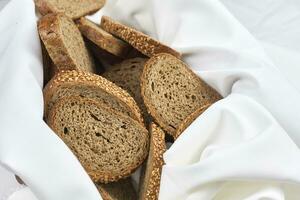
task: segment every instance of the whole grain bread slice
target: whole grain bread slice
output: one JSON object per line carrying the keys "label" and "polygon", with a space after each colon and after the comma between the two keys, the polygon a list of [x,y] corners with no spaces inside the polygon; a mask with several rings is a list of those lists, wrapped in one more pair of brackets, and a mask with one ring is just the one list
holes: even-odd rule
{"label": "whole grain bread slice", "polygon": [[82,36],[75,23],[71,19],[67,17],[62,14],[50,14],[41,18],[38,22],[38,30],[40,37],[43,42],[48,53],[58,70],[83,70],[91,72],[96,72],[95,65],[93,59],[85,45]]}
{"label": "whole grain bread slice", "polygon": [[44,89],[44,101],[45,117],[47,118],[48,114],[55,102],[64,97],[69,96],[78,96],[91,98],[104,104],[119,112],[123,113],[142,123],[143,121],[140,110],[137,105],[133,98],[125,91],[113,83],[102,77],[98,75],[93,74],[86,72],[73,70],[71,71],[62,71],[52,78],[49,82]]}
{"label": "whole grain bread slice", "polygon": [[84,17],[82,17],[77,23],[79,29],[83,35],[91,41],[95,43],[98,47],[116,56],[120,57],[125,58],[131,50],[132,48],[129,44],[117,38],[103,30],[101,27]]}
{"label": "whole grain bread slice", "polygon": [[221,99],[220,95],[189,69],[187,65],[175,57],[169,54],[161,53],[163,54],[158,54],[149,59],[145,64],[141,79],[141,93],[148,111],[160,126],[166,131],[173,136],[175,136],[176,130],[182,121],[196,110],[203,106]]}
{"label": "whole grain bread slice", "polygon": [[173,49],[159,42],[147,35],[134,29],[124,25],[104,15],[101,19],[101,27],[106,31],[118,37],[127,42],[139,51],[145,55],[149,57],[159,53],[168,53],[174,55],[174,56],[179,58],[181,56],[180,53]]}
{"label": "whole grain bread slice", "polygon": [[93,181],[105,183],[116,181],[122,178],[128,177],[136,168],[140,166],[146,157],[148,152],[149,140],[148,132],[140,123],[125,115],[112,109],[104,104],[88,98],[71,96],[60,99],[56,102],[51,111],[47,122],[54,132],[61,138],[77,157]]}
{"label": "whole grain bread slice", "polygon": [[142,200],[158,200],[159,191],[160,185],[161,173],[164,162],[163,159],[163,154],[166,150],[165,138],[165,134],[156,124],[152,123],[151,122],[150,129],[150,147],[147,162],[144,169],[143,170],[142,175],[140,180],[140,184],[139,199]]}
{"label": "whole grain bread slice", "polygon": [[105,72],[101,75],[111,81],[120,87],[125,90],[134,98],[142,112],[144,118],[146,122],[149,122],[150,118],[148,114],[141,95],[140,80],[144,65],[147,60],[148,59],[142,58],[132,58],[134,59],[129,59],[122,62],[118,64],[112,66]]}
{"label": "whole grain bread slice", "polygon": [[125,178],[127,179],[122,179],[116,182],[114,182],[106,184],[96,184],[97,187],[103,199],[104,200],[137,200],[137,195],[135,190],[133,186],[131,178]]}
{"label": "whole grain bread slice", "polygon": [[44,84],[43,83],[44,87],[58,71],[56,66],[55,66],[48,53],[42,41],[41,42],[42,57],[43,65],[43,72]]}
{"label": "whole grain bread slice", "polygon": [[36,6],[39,11],[42,15],[45,15],[51,13],[63,13],[67,16],[73,19],[76,19],[86,15],[91,14],[95,12],[104,6],[105,2],[105,0],[72,0],[74,1],[66,0],[34,0]]}

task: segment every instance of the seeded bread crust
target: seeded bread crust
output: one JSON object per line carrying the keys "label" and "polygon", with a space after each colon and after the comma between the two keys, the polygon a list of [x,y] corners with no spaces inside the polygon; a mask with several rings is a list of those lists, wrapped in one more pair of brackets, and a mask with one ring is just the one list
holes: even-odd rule
{"label": "seeded bread crust", "polygon": [[[83,39],[80,32],[77,27],[72,20],[62,14],[48,14],[40,19],[38,22],[38,31],[41,39],[48,53],[58,70],[80,70],[78,69],[94,72],[96,71],[94,62],[84,43]],[[68,48],[66,41],[70,42],[70,38],[67,39],[63,34],[62,31],[63,22],[68,22],[72,31],[72,36],[67,36],[72,38],[76,44],[76,48],[85,56],[84,60],[86,63],[81,66],[76,62],[76,58],[74,58],[74,55],[71,55],[71,49]]]}
{"label": "seeded bread crust", "polygon": [[174,135],[174,140],[176,140],[183,132],[189,125],[191,125],[194,120],[203,113],[206,109],[212,105],[213,104],[208,104],[200,108],[195,111],[184,120],[181,123],[176,130],[176,133]]}
{"label": "seeded bread crust", "polygon": [[141,178],[140,184],[141,184],[139,196],[139,200],[157,200],[159,195],[159,193],[161,174],[162,168],[164,164],[163,157],[163,155],[166,150],[165,138],[165,134],[156,124],[152,123],[151,122],[150,129],[150,148],[148,158],[146,165],[145,172]]}
{"label": "seeded bread crust", "polygon": [[101,90],[103,90],[114,97],[118,99],[126,105],[131,110],[133,115],[135,116],[134,119],[143,124],[142,116],[139,108],[133,98],[125,91],[117,86],[113,83],[100,76],[86,72],[73,70],[71,71],[62,71],[52,78],[46,86],[43,91],[44,95],[44,99],[45,117],[47,118],[50,109],[49,104],[53,95],[54,95],[58,88],[64,85],[73,85],[84,84],[90,86],[98,87]]}
{"label": "seeded bread crust", "polygon": [[119,57],[125,58],[128,54],[132,48],[130,45],[117,38],[103,30],[101,27],[89,20],[83,17],[77,22],[79,29],[83,35],[91,41],[95,43],[99,48],[103,49],[112,54]]}
{"label": "seeded bread crust", "polygon": [[[130,124],[140,130],[133,134],[139,134],[141,137],[141,141],[138,142],[144,145],[139,147],[143,153],[136,156],[134,161],[131,166],[122,171],[114,172],[106,170],[106,171],[93,170],[89,165],[85,165],[84,160],[80,160],[83,166],[93,181],[103,183],[107,183],[114,182],[127,177],[131,175],[143,162],[146,158],[148,153],[149,143],[149,134],[147,130],[139,123],[131,118],[121,113],[117,112],[101,103],[97,102],[92,99],[73,96],[69,96],[71,97],[66,97],[61,99],[57,101],[51,110],[49,114],[49,118],[47,119],[47,123],[52,130],[63,140],[66,137],[64,132],[60,131],[62,130],[55,126],[62,122],[56,122],[57,115],[59,115],[59,109],[65,104],[70,104],[75,103],[81,105],[86,104],[95,106],[99,108],[103,112],[110,113],[110,115],[114,116],[113,119],[117,119],[121,120]],[[88,123],[92,123],[87,119],[83,119],[82,122],[76,122],[79,124],[74,124],[84,128]],[[70,143],[66,145],[68,145],[77,157],[76,149],[75,151]],[[108,165],[107,163],[103,163],[103,165]],[[123,143],[118,144],[123,146]],[[128,158],[132,161],[133,158]],[[77,143],[72,145],[78,145]],[[107,151],[111,151],[108,148]],[[88,110],[87,112],[92,112]]]}
{"label": "seeded bread crust", "polygon": [[[105,0],[92,0],[90,4],[94,3],[93,4],[93,5],[80,12],[78,12],[78,9],[76,9],[77,13],[75,14],[69,13],[68,11],[58,7],[59,6],[52,3],[48,0],[34,0],[35,4],[41,15],[45,15],[51,13],[63,13],[69,17],[73,19],[77,19],[83,16],[91,14],[95,12],[104,6],[105,2]],[[77,4],[74,2],[69,1],[73,4]],[[78,5],[78,7],[80,7],[80,3],[77,3]]]}
{"label": "seeded bread crust", "polygon": [[[147,96],[145,93],[148,82],[148,72],[152,66],[153,65],[154,65],[159,61],[161,61],[165,59],[170,59],[177,62],[180,66],[184,67],[188,75],[194,80],[202,86],[200,87],[206,90],[207,89],[210,93],[208,94],[212,97],[202,102],[205,105],[210,102],[214,102],[222,98],[215,90],[211,88],[203,81],[191,70],[190,70],[188,66],[180,60],[173,56],[169,54],[163,53],[156,55],[152,57],[146,62],[141,78],[141,92],[144,102],[146,106],[147,110],[157,123],[168,133],[174,137],[176,132],[177,127],[170,127],[168,123],[160,114],[154,106],[152,102],[156,100]],[[193,112],[199,108],[196,108]]]}
{"label": "seeded bread crust", "polygon": [[127,42],[139,51],[145,55],[149,57],[151,57],[156,54],[161,53],[168,53],[173,55],[178,58],[180,58],[181,54],[173,49],[157,41],[143,33],[136,30],[132,28],[126,26],[106,16],[103,16],[101,20],[101,27],[106,31],[122,39]]}

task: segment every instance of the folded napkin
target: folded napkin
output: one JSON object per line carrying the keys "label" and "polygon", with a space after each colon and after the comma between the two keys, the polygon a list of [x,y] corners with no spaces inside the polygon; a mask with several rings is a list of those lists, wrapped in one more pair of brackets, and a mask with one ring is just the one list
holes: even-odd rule
{"label": "folded napkin", "polygon": [[[253,37],[218,0],[130,0],[108,0],[107,5],[101,10],[90,18],[96,22],[100,22],[100,16],[105,14],[143,31],[178,50],[183,53],[183,59],[191,66],[192,70],[223,95],[224,99],[214,104],[185,131],[164,155],[165,165],[163,169],[159,200],[197,200],[201,199],[228,200],[252,200],[256,199],[295,200],[300,196],[300,133],[300,123],[298,123],[300,95],[298,82],[286,78],[294,75],[282,73],[284,66],[275,66],[281,61],[274,60],[274,54],[266,55],[260,41]],[[42,66],[39,40],[36,29],[36,18],[33,1],[29,0],[12,0],[0,13],[2,23],[0,27],[0,111],[0,163],[5,169],[15,173],[23,179],[38,199],[54,200],[79,199],[93,200],[101,199],[95,187],[77,160],[67,147],[47,126],[42,119],[43,107],[42,90]],[[21,188],[15,198],[11,196],[10,200],[17,199],[20,194],[28,195],[28,188]],[[227,7],[233,8],[233,1],[224,1]],[[25,196],[30,200],[36,198]],[[293,72],[300,72],[295,68]]]}

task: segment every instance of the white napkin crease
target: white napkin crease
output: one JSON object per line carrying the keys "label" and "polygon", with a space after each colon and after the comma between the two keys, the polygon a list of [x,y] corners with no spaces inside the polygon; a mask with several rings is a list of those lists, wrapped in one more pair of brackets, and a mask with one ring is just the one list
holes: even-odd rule
{"label": "white napkin crease", "polygon": [[[272,6],[283,4],[281,0],[263,2],[271,7],[265,16],[255,17],[260,20],[247,23],[247,28],[255,34],[251,35],[218,0],[130,0],[110,0],[104,9],[89,18],[98,23],[102,14],[108,15],[147,33],[183,53],[183,58],[195,72],[225,97],[211,107],[191,124],[164,155],[165,164],[163,168],[159,200],[255,200],[259,199],[282,200],[298,200],[300,196],[300,138],[299,107],[300,97],[300,85],[292,71],[299,74],[300,70],[286,65],[297,66],[297,59],[292,55],[297,53],[297,48],[292,49],[293,54],[287,54],[286,48],[291,47],[292,43],[271,43],[276,40],[258,34],[258,28],[265,24],[265,34],[269,30],[268,19],[275,16],[280,7]],[[0,12],[0,20],[5,23],[0,27],[0,90],[2,95],[0,99],[0,162],[8,169],[18,174],[32,190],[38,199],[100,199],[95,188],[79,163],[68,149],[42,121],[42,102],[41,83],[42,71],[39,42],[35,27],[36,20],[33,3],[29,0],[20,1],[12,0],[5,9]],[[223,1],[227,7],[233,10],[235,15],[248,15],[248,21],[255,18],[234,0]],[[290,15],[284,15],[288,21],[286,27],[294,27],[290,21],[300,12],[294,7]],[[248,10],[257,10],[256,6],[260,0],[255,3],[244,3],[249,6]],[[283,58],[293,58],[292,62],[280,60],[280,55],[287,55]],[[268,57],[263,48],[267,48]],[[242,22],[246,19],[240,18]]]}

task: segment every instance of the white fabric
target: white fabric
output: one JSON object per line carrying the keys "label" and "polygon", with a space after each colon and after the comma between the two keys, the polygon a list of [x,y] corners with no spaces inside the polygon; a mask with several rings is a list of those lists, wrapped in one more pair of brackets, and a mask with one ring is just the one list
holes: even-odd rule
{"label": "white fabric", "polygon": [[[191,125],[164,155],[166,164],[163,169],[159,200],[172,200],[255,200],[260,199],[283,200],[298,200],[300,196],[300,133],[300,126],[298,122],[300,110],[300,82],[298,76],[300,72],[298,55],[300,39],[298,35],[300,22],[299,18],[300,4],[294,0],[239,1],[235,0],[223,0],[225,6],[216,0],[129,0],[110,0],[104,9],[90,18],[99,23],[101,14],[106,14],[135,27],[170,45],[183,53],[183,58],[196,73],[222,94],[225,98],[212,106]],[[47,127],[42,120],[41,70],[40,49],[35,28],[35,18],[32,1],[12,1],[0,14],[1,22],[5,22],[0,28],[0,90],[2,95],[0,99],[0,161],[5,167],[21,176],[39,199],[99,199],[96,190],[78,162],[66,147]],[[33,197],[27,197],[29,190],[23,188],[8,200],[16,200],[23,192],[25,200],[33,200]],[[0,192],[6,188],[1,186],[0,179]],[[235,17],[245,25],[243,27]]]}

